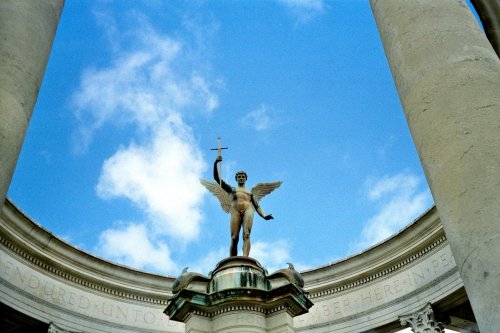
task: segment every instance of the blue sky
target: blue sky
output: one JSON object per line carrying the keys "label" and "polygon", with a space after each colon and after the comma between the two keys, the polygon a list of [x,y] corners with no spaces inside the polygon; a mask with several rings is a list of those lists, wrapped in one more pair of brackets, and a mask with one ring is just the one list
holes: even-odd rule
{"label": "blue sky", "polygon": [[41,225],[77,247],[114,262],[159,274],[176,275],[185,267],[207,274],[218,261],[228,256],[229,216],[223,212],[215,198],[199,184],[199,178],[212,179],[212,167],[218,135],[229,149],[223,152],[223,178],[232,185],[236,170],[247,170],[249,189],[257,182],[284,181],[281,187],[261,201],[262,208],[276,218],[270,222],[254,217],[251,254],[272,271],[291,262],[302,269],[324,265],[361,251],[399,231],[432,206],[432,200],[396,92],[368,1],[347,0],[331,1],[150,1],[68,1],[62,15],[45,77],[8,196],[13,202]]}

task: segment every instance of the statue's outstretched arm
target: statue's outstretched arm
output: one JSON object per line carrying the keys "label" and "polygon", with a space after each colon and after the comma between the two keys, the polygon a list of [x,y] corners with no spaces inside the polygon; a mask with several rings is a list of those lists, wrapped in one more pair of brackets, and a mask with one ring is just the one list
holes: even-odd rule
{"label": "statue's outstretched arm", "polygon": [[255,201],[253,194],[251,196],[252,203],[254,206],[257,212],[260,216],[266,220],[274,219],[274,216],[273,218],[272,214],[266,215],[265,214],[263,210],[258,203],[256,199]]}
{"label": "statue's outstretched arm", "polygon": [[232,188],[226,182],[220,178],[217,166],[218,163],[222,161],[222,159],[223,158],[219,157],[215,160],[213,168],[214,179],[217,184],[221,184],[220,185],[226,192],[230,193],[232,192]]}
{"label": "statue's outstretched arm", "polygon": [[258,214],[266,220],[274,219],[273,218],[272,214],[266,215],[265,214],[262,209],[259,205],[259,201],[266,195],[270,193],[275,189],[279,187],[283,183],[280,181],[276,182],[268,183],[258,183],[252,188],[251,195],[252,202]]}

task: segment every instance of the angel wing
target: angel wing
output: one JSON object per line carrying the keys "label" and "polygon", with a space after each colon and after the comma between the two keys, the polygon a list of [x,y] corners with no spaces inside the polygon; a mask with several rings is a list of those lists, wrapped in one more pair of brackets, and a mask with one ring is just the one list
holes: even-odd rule
{"label": "angel wing", "polygon": [[258,202],[266,195],[270,193],[277,188],[282,184],[282,181],[266,183],[256,183],[252,189],[252,194],[254,199]]}
{"label": "angel wing", "polygon": [[216,196],[220,202],[222,209],[228,214],[231,207],[230,195],[224,190],[222,188],[220,185],[214,182],[202,179],[200,179],[201,184],[208,190]]}

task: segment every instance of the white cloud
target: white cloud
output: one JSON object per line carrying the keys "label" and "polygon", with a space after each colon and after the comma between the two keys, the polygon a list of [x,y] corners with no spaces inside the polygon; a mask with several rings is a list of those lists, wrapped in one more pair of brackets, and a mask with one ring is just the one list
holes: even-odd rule
{"label": "white cloud", "polygon": [[[268,274],[280,269],[288,267],[287,263],[292,261],[290,253],[290,249],[291,247],[288,241],[282,239],[271,243],[259,241],[252,243],[251,246],[250,256],[259,261],[262,266],[268,270]],[[199,272],[203,274],[208,274],[216,265],[220,261],[228,257],[228,247],[222,247],[209,252],[203,257],[194,262],[191,266],[189,270],[195,272]],[[294,263],[295,268],[298,270],[302,270],[306,268],[306,266],[300,263]],[[241,240],[239,246],[242,246]],[[239,250],[241,255],[241,247]]]}
{"label": "white cloud", "polygon": [[210,251],[204,256],[193,263],[190,268],[190,271],[195,272],[201,273],[207,276],[209,272],[213,270],[218,262],[228,257],[229,252],[228,247],[223,247],[225,248],[221,248],[214,250]]}
{"label": "white cloud", "polygon": [[278,0],[278,2],[285,6],[289,10],[292,15],[296,17],[298,21],[303,23],[309,21],[319,15],[323,14],[326,10],[326,6],[323,0]]}
{"label": "white cloud", "polygon": [[102,198],[124,197],[130,200],[146,213],[150,221],[155,227],[155,234],[166,234],[186,240],[195,239],[198,235],[201,218],[200,206],[204,191],[198,181],[205,168],[205,164],[199,151],[192,142],[189,131],[183,123],[178,118],[157,129],[151,142],[146,145],[139,145],[132,143],[126,148],[122,148],[114,155],[105,161],[97,187],[97,192]]}
{"label": "white cloud", "polygon": [[101,233],[99,240],[98,253],[103,256],[119,263],[129,266],[141,269],[148,269],[159,273],[174,272],[179,270],[170,257],[170,252],[168,246],[163,241],[155,242],[150,237],[146,225],[142,224],[129,224],[129,225],[108,229]]}
{"label": "white cloud", "polygon": [[257,109],[252,111],[247,114],[241,119],[241,123],[245,126],[247,126],[259,131],[265,130],[270,128],[272,124],[272,120],[269,114],[269,110],[267,106],[262,105]]}
{"label": "white cloud", "polygon": [[[279,269],[286,268],[288,267],[287,263],[292,261],[290,253],[291,246],[287,240],[278,240],[277,242],[270,243],[259,241],[252,243],[251,246],[250,256],[260,262],[264,268],[266,268],[270,274],[271,273]],[[218,262],[228,257],[229,247],[222,247],[210,251],[205,255],[195,261],[193,261],[189,267],[189,271],[201,273],[206,275],[215,268]],[[300,263],[294,263],[295,268],[298,270],[302,270],[306,268],[306,266]],[[239,249],[241,256],[241,248],[242,244],[240,240]]]}
{"label": "white cloud", "polygon": [[400,193],[411,193],[418,186],[421,181],[422,180],[413,175],[403,174],[398,174],[394,176],[386,176],[381,179],[374,181],[373,180],[368,182],[368,198],[371,200],[376,200],[380,199],[384,196]]}
{"label": "white cloud", "polygon": [[173,239],[188,241],[195,239],[200,231],[201,214],[200,207],[204,191],[198,181],[206,167],[190,127],[183,119],[185,114],[191,112],[209,113],[218,106],[218,99],[207,71],[209,67],[190,53],[182,40],[163,35],[154,30],[144,18],[140,18],[140,28],[134,31],[118,33],[113,18],[106,21],[105,28],[111,38],[113,60],[107,65],[100,68],[89,68],[82,73],[80,84],[72,99],[79,125],[74,137],[75,151],[82,153],[88,152],[97,130],[113,135],[107,125],[126,129],[119,134],[125,135],[119,149],[104,161],[96,189],[97,194],[102,198],[108,199],[122,197],[127,199],[144,213],[144,221],[124,227],[110,228],[102,233],[97,251],[106,257],[139,268],[149,267],[163,272],[170,271],[176,266],[169,257],[170,253],[166,241]]}
{"label": "white cloud", "polygon": [[368,188],[366,192],[367,197],[377,206],[377,211],[375,215],[367,220],[361,234],[360,240],[355,244],[351,246],[352,252],[363,250],[391,236],[399,230],[414,220],[428,208],[432,203],[431,195],[425,183],[422,178],[412,174],[404,173],[391,176],[386,176],[381,179],[367,182]]}
{"label": "white cloud", "polygon": [[289,243],[285,240],[280,240],[270,243],[259,241],[252,243],[250,255],[257,260],[271,273],[275,270],[288,267],[286,263],[291,262],[290,247]]}

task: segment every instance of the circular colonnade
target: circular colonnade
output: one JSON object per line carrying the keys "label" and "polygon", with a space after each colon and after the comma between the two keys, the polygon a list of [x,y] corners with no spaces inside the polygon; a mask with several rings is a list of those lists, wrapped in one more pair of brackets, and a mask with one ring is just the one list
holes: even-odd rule
{"label": "circular colonnade", "polygon": [[[52,327],[53,331],[84,332],[184,332],[184,324],[169,320],[163,313],[171,296],[174,278],[147,273],[114,264],[91,255],[70,245],[35,223],[7,200],[1,214],[0,293],[6,311],[31,318],[40,329]],[[460,276],[435,208],[432,208],[413,223],[389,239],[358,254],[329,265],[302,272],[308,296],[314,305],[309,312],[294,319],[296,332],[356,332],[371,331],[388,332],[401,329],[401,319],[405,316],[416,314],[428,304],[453,328],[455,318],[471,327],[475,326],[472,319],[456,317],[465,310],[470,309]],[[240,320],[252,320],[251,315]],[[24,325],[20,320],[16,325]]]}

